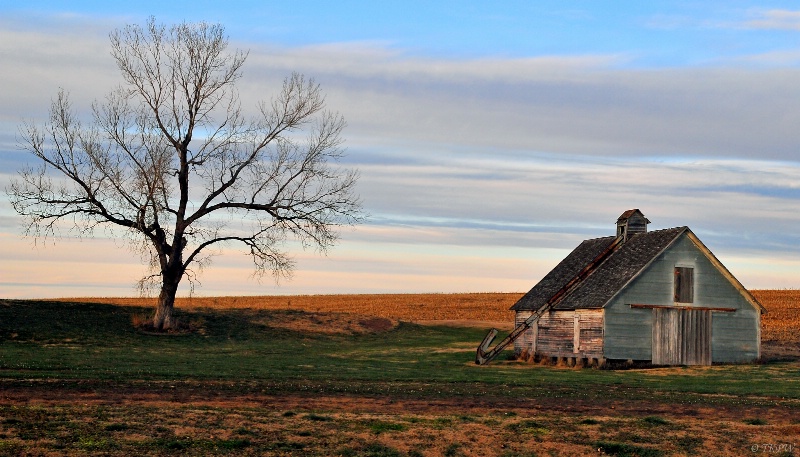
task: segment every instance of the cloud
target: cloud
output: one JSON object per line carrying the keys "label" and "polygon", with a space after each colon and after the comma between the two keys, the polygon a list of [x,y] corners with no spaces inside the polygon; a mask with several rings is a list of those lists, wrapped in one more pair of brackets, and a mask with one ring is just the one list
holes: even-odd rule
{"label": "cloud", "polygon": [[528,59],[489,59],[445,60],[419,59],[388,50],[339,45],[299,49],[264,49],[252,54],[245,76],[245,92],[257,94],[256,85],[279,80],[278,75],[294,70],[315,76],[326,92],[331,106],[345,113],[353,134],[405,142],[422,141],[467,146],[542,151],[570,154],[626,157],[647,155],[654,156],[766,157],[792,161],[799,138],[800,112],[793,108],[800,100],[800,91],[796,83],[800,70],[791,68],[754,68],[743,67],[642,70],[619,68],[624,56],[547,57]]}
{"label": "cloud", "polygon": [[118,72],[109,52],[108,32],[118,24],[102,23],[74,17],[58,20],[50,16],[36,17],[36,21],[12,15],[0,20],[0,56],[5,64],[0,69],[0,87],[14,89],[0,91],[0,123],[18,123],[22,119],[40,117],[46,112],[51,99],[61,87],[71,92],[78,107],[87,108],[92,100],[99,97],[119,83]]}
{"label": "cloud", "polygon": [[[247,43],[235,43],[251,50],[241,87],[245,108],[255,112],[255,101],[269,98],[286,75],[298,70],[321,83],[331,108],[342,112],[349,122],[348,134],[353,144],[363,137],[368,142],[456,144],[465,147],[524,150],[568,154],[625,157],[651,156],[764,157],[779,160],[795,160],[795,145],[800,143],[800,112],[794,108],[800,101],[800,88],[796,85],[800,70],[791,68],[707,68],[640,70],[622,68],[626,55],[543,56],[528,58],[435,59],[415,57],[379,43],[341,43],[293,48]],[[0,126],[4,137],[21,119],[41,118],[59,86],[69,90],[79,107],[85,107],[119,83],[104,33],[86,33],[63,26],[56,31],[7,28],[0,31],[0,54],[6,62],[15,62],[0,69],[0,85],[16,89],[0,92]]]}
{"label": "cloud", "polygon": [[400,167],[362,166],[361,193],[368,196],[370,209],[376,216],[371,223],[397,227],[407,226],[424,227],[442,236],[444,227],[472,229],[487,236],[482,242],[461,232],[439,241],[452,244],[507,244],[532,247],[556,246],[567,249],[577,238],[613,234],[615,217],[627,208],[641,207],[658,228],[687,225],[714,236],[747,236],[754,240],[767,230],[770,244],[778,244],[783,251],[797,253],[800,242],[791,227],[800,222],[800,216],[787,208],[798,208],[797,185],[800,180],[800,167],[796,164],[738,160],[689,160],[664,162],[641,160],[600,161],[589,158],[582,162],[544,155],[521,161],[512,157],[495,162],[443,154],[436,157],[443,164]]}
{"label": "cloud", "polygon": [[755,54],[739,56],[730,60],[730,62],[752,66],[765,67],[795,67],[800,65],[800,49],[789,49],[787,50],[778,50]]}
{"label": "cloud", "polygon": [[746,28],[763,30],[779,30],[800,31],[800,11],[792,10],[773,9],[771,10],[762,10],[755,13],[755,17],[745,22],[744,25]]}

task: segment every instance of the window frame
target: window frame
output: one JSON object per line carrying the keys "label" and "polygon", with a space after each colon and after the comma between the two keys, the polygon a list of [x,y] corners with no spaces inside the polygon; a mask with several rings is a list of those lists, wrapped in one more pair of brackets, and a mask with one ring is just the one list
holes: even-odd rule
{"label": "window frame", "polygon": [[674,269],[674,278],[673,282],[674,296],[674,302],[679,303],[694,303],[694,268],[689,266],[676,266]]}

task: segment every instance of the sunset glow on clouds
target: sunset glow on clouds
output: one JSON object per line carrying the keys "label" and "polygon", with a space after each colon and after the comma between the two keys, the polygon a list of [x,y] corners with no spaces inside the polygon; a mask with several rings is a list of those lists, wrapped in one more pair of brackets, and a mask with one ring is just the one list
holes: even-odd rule
{"label": "sunset glow on clouds", "polygon": [[[17,129],[23,120],[44,121],[51,98],[63,86],[83,112],[120,82],[109,52],[107,32],[130,22],[142,23],[152,13],[158,20],[221,21],[230,35],[232,46],[251,50],[240,86],[244,110],[255,110],[257,100],[268,99],[282,79],[295,70],[317,79],[330,105],[347,119],[345,165],[360,169],[359,191],[369,216],[364,225],[342,231],[342,242],[325,256],[295,248],[297,269],[293,278],[276,285],[271,278],[253,279],[250,260],[232,245],[203,273],[195,293],[203,295],[511,291],[526,291],[583,239],[612,235],[616,218],[626,209],[640,208],[652,222],[651,229],[688,225],[747,288],[794,288],[800,286],[800,55],[798,12],[780,2],[765,6],[706,2],[695,8],[615,2],[616,15],[600,2],[578,2],[567,12],[560,2],[495,6],[466,2],[409,5],[346,3],[334,7],[314,2],[277,6],[246,2],[190,8],[178,1],[166,6],[147,1],[124,7],[32,2],[25,7],[0,9],[0,123],[0,186],[4,187],[29,158],[17,145]],[[37,242],[21,237],[23,223],[0,193],[0,297],[114,296],[135,294],[134,283],[146,271],[139,258],[121,243],[107,238]]]}

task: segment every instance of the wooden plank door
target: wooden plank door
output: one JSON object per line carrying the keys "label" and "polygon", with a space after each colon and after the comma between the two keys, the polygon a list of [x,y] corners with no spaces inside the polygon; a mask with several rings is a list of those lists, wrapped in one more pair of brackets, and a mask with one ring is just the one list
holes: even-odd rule
{"label": "wooden plank door", "polygon": [[689,365],[711,365],[711,310],[689,310],[681,310],[682,320],[682,331],[681,356],[682,364]]}
{"label": "wooden plank door", "polygon": [[711,310],[700,310],[669,308],[653,308],[652,348],[652,363],[656,365],[711,365]]}

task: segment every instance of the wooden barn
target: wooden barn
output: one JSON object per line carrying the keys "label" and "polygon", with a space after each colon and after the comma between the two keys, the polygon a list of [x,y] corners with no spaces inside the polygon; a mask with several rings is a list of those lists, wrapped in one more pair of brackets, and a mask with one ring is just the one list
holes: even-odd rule
{"label": "wooden barn", "polygon": [[765,310],[687,226],[648,232],[649,221],[637,208],[625,212],[618,218],[616,236],[585,240],[514,305],[517,335],[513,336],[515,352],[529,357],[561,359],[569,363],[603,363],[608,360],[649,362],[656,365],[708,365],[714,363],[751,363],[760,357],[760,317]]}

